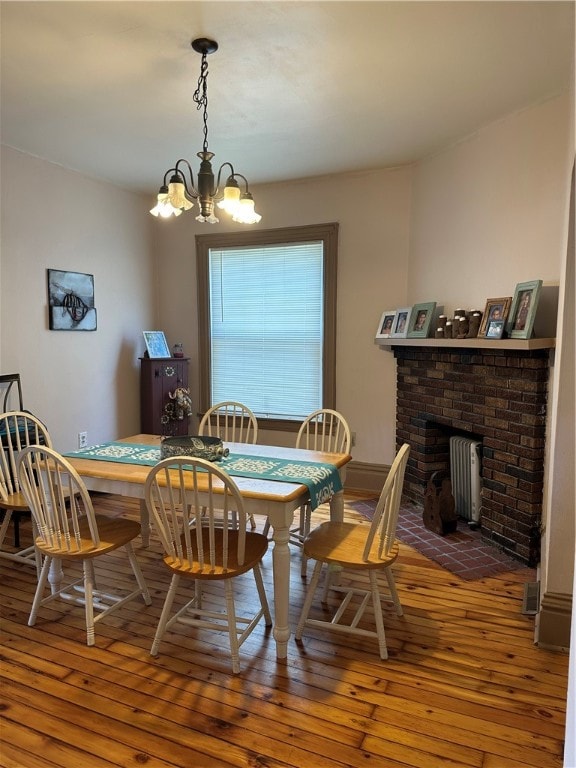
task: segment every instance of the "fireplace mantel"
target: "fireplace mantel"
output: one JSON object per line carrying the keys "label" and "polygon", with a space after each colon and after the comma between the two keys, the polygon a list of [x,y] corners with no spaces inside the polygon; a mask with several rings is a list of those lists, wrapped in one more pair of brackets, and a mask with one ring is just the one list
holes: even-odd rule
{"label": "fireplace mantel", "polygon": [[475,349],[482,349],[487,350],[491,349],[525,351],[544,349],[553,349],[555,345],[555,338],[507,339],[499,339],[499,340],[480,338],[452,339],[422,338],[389,338],[374,340],[377,345],[389,350],[393,347],[452,348]]}

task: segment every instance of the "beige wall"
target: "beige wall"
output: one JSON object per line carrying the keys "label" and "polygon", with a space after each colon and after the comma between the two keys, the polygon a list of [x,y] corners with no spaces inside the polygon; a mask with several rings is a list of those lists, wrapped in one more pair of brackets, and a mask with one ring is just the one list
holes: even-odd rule
{"label": "beige wall", "polygon": [[458,307],[483,309],[487,298],[513,295],[516,283],[540,279],[551,285],[558,285],[566,235],[566,198],[571,166],[570,99],[565,95],[540,105],[523,111],[491,125],[419,165],[414,177],[408,297],[410,302],[439,301],[451,312]]}
{"label": "beige wall", "polygon": [[[78,431],[87,431],[91,444],[139,430],[138,369],[137,356],[142,353],[142,330],[154,324],[153,264],[146,201],[122,190],[81,176],[36,158],[2,147],[0,298],[0,369],[2,373],[20,372],[26,406],[47,423],[57,449],[64,451],[76,449]],[[94,274],[98,328],[96,332],[50,331],[48,327],[46,268],[83,272]]]}

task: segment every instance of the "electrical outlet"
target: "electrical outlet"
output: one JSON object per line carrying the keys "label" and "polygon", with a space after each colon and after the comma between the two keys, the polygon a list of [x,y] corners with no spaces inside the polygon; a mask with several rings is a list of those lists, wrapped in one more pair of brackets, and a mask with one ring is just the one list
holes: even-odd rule
{"label": "electrical outlet", "polygon": [[82,449],[83,448],[87,447],[88,443],[87,432],[85,431],[83,432],[79,432],[78,435],[78,448]]}

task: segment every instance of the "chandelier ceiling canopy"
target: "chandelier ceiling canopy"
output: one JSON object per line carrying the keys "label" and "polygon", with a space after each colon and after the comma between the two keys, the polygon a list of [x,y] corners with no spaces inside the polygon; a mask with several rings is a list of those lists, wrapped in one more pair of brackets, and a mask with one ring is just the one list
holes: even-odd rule
{"label": "chandelier ceiling canopy", "polygon": [[[157,196],[157,202],[150,212],[154,216],[164,218],[178,216],[183,212],[192,208],[195,200],[201,212],[195,217],[199,222],[218,223],[219,221],[215,214],[215,205],[230,215],[235,222],[247,224],[258,223],[262,217],[255,211],[253,198],[246,177],[235,171],[230,162],[224,162],[218,170],[216,178],[211,163],[214,154],[208,150],[208,131],[207,114],[208,102],[207,87],[208,71],[207,56],[218,49],[218,42],[205,38],[199,38],[192,41],[192,48],[201,55],[201,65],[197,88],[193,95],[193,100],[203,115],[203,148],[197,155],[201,161],[196,183],[191,165],[186,159],[179,159],[174,166],[166,171],[163,182]],[[224,189],[220,191],[220,183],[224,168],[228,174]],[[238,180],[242,182],[242,190]]]}

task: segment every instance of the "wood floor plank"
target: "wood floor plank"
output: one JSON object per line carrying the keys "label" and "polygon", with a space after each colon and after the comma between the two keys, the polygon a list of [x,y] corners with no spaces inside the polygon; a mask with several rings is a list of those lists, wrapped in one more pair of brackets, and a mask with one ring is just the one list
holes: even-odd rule
{"label": "wood floor plank", "polygon": [[[169,580],[154,536],[148,549],[137,542],[137,554],[152,594],[151,607],[135,600],[96,626],[96,646],[86,647],[83,609],[57,601],[41,609],[35,627],[26,625],[37,578],[33,568],[0,560],[2,644],[0,708],[2,712],[0,768],[81,768],[194,766],[198,768],[468,768],[561,768],[565,716],[568,655],[538,649],[533,643],[534,619],[521,614],[524,584],[535,577],[529,568],[475,581],[463,581],[403,543],[395,573],[405,616],[401,618],[386,606],[385,621],[390,657],[381,662],[374,641],[311,630],[299,645],[290,639],[286,661],[277,662],[272,635],[259,627],[241,650],[242,674],[232,676],[224,637],[212,632],[193,632],[181,626],[167,634],[155,659],[148,654]],[[97,568],[99,582],[119,588],[127,584],[125,560],[119,551],[104,558]],[[99,512],[139,519],[139,501],[97,494],[94,501]],[[300,579],[300,552],[291,552],[291,623],[296,623],[308,581]],[[272,594],[272,546],[263,566],[265,588]],[[241,599],[251,604],[255,595],[249,579],[238,588]],[[221,594],[215,586],[206,599],[219,606]],[[314,513],[313,525],[326,518],[322,510]],[[94,733],[94,745],[86,746],[86,732]],[[361,586],[364,576],[347,577]],[[347,510],[350,519],[361,519],[357,513]]]}

